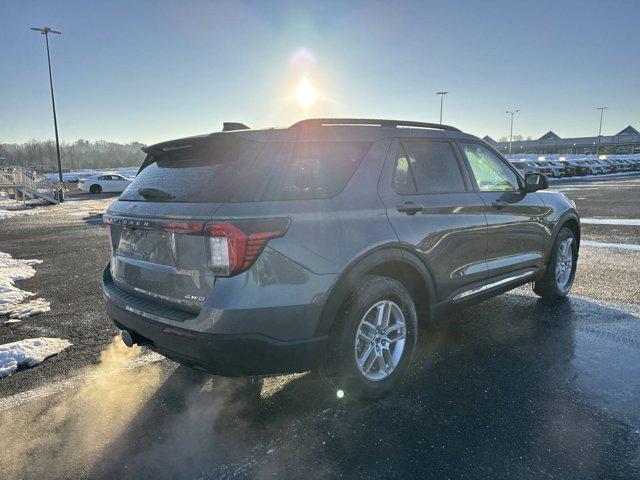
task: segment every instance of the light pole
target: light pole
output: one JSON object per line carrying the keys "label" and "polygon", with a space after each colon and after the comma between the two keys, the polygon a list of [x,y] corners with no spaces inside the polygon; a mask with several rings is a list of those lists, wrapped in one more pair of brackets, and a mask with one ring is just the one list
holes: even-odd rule
{"label": "light pole", "polygon": [[599,157],[600,145],[602,128],[603,116],[603,111],[609,107],[603,106],[605,107],[597,107],[597,110],[600,110],[600,116],[599,131],[597,139],[597,142],[596,157]]}
{"label": "light pole", "polygon": [[56,112],[54,91],[52,77],[52,73],[49,47],[48,34],[62,34],[59,31],[53,30],[49,27],[39,28],[33,28],[32,26],[31,30],[37,31],[44,35],[45,34],[47,54],[50,85],[52,103],[54,124],[55,134],[58,169],[60,182],[63,183],[60,152],[57,119]]}
{"label": "light pole", "polygon": [[450,92],[446,91],[441,91],[436,93],[436,94],[441,96],[440,115],[440,125],[442,125],[443,117],[443,103],[444,95],[448,94]]}
{"label": "light pole", "polygon": [[510,121],[510,127],[509,146],[509,155],[511,155],[512,151],[513,128],[514,115],[518,112],[519,112],[519,109],[516,109],[512,111],[507,110],[506,113],[510,115],[511,116]]}

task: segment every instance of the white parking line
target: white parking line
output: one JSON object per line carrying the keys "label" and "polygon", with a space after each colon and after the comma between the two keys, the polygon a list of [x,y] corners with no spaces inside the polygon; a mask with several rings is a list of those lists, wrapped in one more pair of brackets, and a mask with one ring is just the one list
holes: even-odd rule
{"label": "white parking line", "polygon": [[640,226],[640,219],[613,218],[581,218],[581,224],[606,225],[612,225],[635,226]]}
{"label": "white parking line", "polygon": [[640,251],[640,245],[636,244],[616,243],[610,243],[584,240],[580,242],[580,246],[592,247],[597,248],[605,248],[625,250]]}

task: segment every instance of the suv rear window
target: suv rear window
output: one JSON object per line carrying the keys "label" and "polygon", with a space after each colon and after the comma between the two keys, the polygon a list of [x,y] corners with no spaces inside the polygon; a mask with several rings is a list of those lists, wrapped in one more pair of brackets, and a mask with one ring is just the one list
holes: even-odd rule
{"label": "suv rear window", "polygon": [[[148,201],[210,203],[223,202],[231,195],[233,186],[249,168],[264,144],[249,141],[230,135],[219,139],[204,141],[196,141],[190,144],[169,147],[166,152],[153,152],[145,161],[141,170],[134,180],[120,196],[120,200],[131,201]],[[157,196],[151,197],[140,193],[146,190],[157,191]]]}
{"label": "suv rear window", "polygon": [[141,171],[129,187],[120,195],[120,200],[139,201],[149,200],[154,201],[207,203],[282,200],[317,199],[333,197],[342,191],[372,144],[357,142],[266,142],[254,142],[233,136],[200,142],[184,148],[180,147],[158,154],[146,160]]}

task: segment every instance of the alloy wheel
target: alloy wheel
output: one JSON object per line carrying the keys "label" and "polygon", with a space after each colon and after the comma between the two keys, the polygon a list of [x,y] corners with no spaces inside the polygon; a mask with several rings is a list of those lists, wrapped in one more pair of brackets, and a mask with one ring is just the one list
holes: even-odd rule
{"label": "alloy wheel", "polygon": [[556,280],[558,287],[562,292],[567,292],[570,288],[573,280],[572,276],[573,266],[573,238],[568,238],[561,242],[558,249],[555,274],[556,272]]}
{"label": "alloy wheel", "polygon": [[406,328],[404,315],[397,304],[389,300],[382,300],[370,307],[360,321],[356,334],[354,350],[356,363],[361,374],[367,379],[373,381],[379,381],[388,377],[395,369],[402,358],[406,340]]}

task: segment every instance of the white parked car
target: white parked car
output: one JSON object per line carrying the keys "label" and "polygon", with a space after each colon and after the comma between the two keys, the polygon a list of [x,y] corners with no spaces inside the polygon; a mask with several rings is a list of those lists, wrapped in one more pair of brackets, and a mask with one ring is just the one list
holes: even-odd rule
{"label": "white parked car", "polygon": [[132,180],[121,175],[113,173],[101,174],[79,179],[78,184],[78,188],[83,191],[92,193],[111,192],[122,193],[132,181]]}

